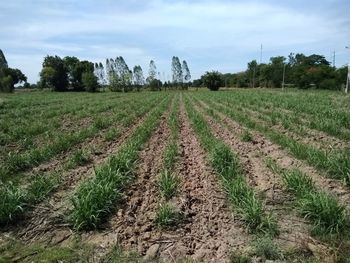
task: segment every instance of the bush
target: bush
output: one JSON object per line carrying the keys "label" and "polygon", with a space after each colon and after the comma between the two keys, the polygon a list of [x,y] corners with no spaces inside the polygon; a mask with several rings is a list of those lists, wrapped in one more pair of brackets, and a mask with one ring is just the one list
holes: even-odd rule
{"label": "bush", "polygon": [[82,75],[82,82],[86,90],[86,91],[91,92],[95,92],[97,90],[98,86],[98,81],[96,76],[91,72],[84,72]]}
{"label": "bush", "polygon": [[325,79],[321,81],[319,85],[319,89],[325,89],[334,90],[338,90],[340,89],[340,85],[337,85],[337,81],[334,79]]}
{"label": "bush", "polygon": [[206,74],[201,77],[202,80],[204,85],[209,89],[215,91],[219,90],[220,87],[224,85],[224,80],[222,74],[217,71],[214,71],[210,72],[206,72]]}

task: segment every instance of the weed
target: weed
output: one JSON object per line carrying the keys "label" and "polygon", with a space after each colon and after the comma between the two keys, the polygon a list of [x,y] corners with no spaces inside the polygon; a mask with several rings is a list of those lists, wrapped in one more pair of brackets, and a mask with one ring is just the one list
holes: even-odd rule
{"label": "weed", "polygon": [[251,133],[247,130],[245,130],[242,135],[241,137],[242,141],[247,142],[251,142],[253,141],[253,137]]}
{"label": "weed", "polygon": [[0,225],[8,223],[10,221],[15,219],[23,210],[25,205],[26,195],[25,191],[15,186],[11,183],[7,183],[6,185],[0,185]]}
{"label": "weed", "polygon": [[159,177],[159,182],[158,182],[161,194],[165,199],[166,200],[168,200],[172,198],[176,193],[178,189],[179,181],[178,177],[174,174],[169,172],[168,170],[163,170],[165,171],[162,171]]}
{"label": "weed", "polygon": [[57,174],[53,174],[49,175],[40,174],[33,177],[29,186],[27,190],[28,194],[27,198],[28,202],[33,203],[41,201],[46,197],[47,197],[50,192],[57,187],[58,183],[58,176]]}
{"label": "weed", "polygon": [[78,149],[73,152],[68,159],[68,161],[66,165],[67,169],[71,169],[75,167],[83,165],[89,163],[91,160],[89,153],[81,149]]}
{"label": "weed", "polygon": [[254,243],[254,249],[255,255],[256,255],[266,260],[276,260],[283,259],[283,255],[282,253],[278,247],[273,241],[270,237],[261,237],[263,238],[258,238]]}
{"label": "weed", "polygon": [[167,229],[175,227],[181,220],[181,216],[179,212],[176,210],[175,206],[169,203],[163,203],[165,204],[160,204],[158,208],[155,220],[156,224],[162,228]]}
{"label": "weed", "polygon": [[337,233],[344,229],[348,222],[348,216],[344,205],[339,204],[338,200],[334,197],[326,193],[322,192],[311,192],[304,195],[298,202],[302,213],[306,218],[312,221],[314,225],[314,229],[316,232]]}

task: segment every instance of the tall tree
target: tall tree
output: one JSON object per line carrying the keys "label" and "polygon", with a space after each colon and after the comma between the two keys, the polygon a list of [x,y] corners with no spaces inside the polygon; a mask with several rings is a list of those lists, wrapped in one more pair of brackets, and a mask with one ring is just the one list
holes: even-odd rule
{"label": "tall tree", "polygon": [[27,77],[18,69],[8,68],[8,67],[0,70],[1,71],[0,78],[0,91],[5,92],[11,92],[14,90],[14,86],[19,83],[25,82],[27,81]]}
{"label": "tall tree", "polygon": [[4,68],[8,68],[8,64],[6,60],[5,56],[0,48],[0,70]]}
{"label": "tall tree", "polygon": [[157,73],[157,68],[154,61],[152,59],[149,64],[149,75],[147,79],[147,82],[150,83],[151,81],[156,79]]}
{"label": "tall tree", "polygon": [[67,90],[68,84],[68,77],[67,70],[65,66],[64,61],[58,56],[46,56],[44,59],[43,64],[43,68],[40,74],[41,82],[44,87],[47,85],[55,91],[63,91]]}
{"label": "tall tree", "polygon": [[99,63],[95,63],[94,66],[94,73],[98,80],[98,83],[102,85],[106,84],[105,83],[105,72],[103,64],[100,61]]}
{"label": "tall tree", "polygon": [[183,73],[180,61],[178,57],[174,56],[173,55],[172,62],[172,76],[173,84],[178,85],[182,85],[183,81]]}
{"label": "tall tree", "polygon": [[191,78],[191,76],[189,68],[187,62],[184,60],[183,59],[182,65],[182,69],[184,78],[184,82],[186,83],[190,82]]}
{"label": "tall tree", "polygon": [[74,57],[70,57],[68,56],[63,59],[68,75],[69,85],[76,91],[82,91],[86,88],[82,80],[82,74],[87,72],[89,73],[93,73],[94,71],[94,65],[92,62],[86,61],[80,61],[78,58]]}
{"label": "tall tree", "polygon": [[133,71],[133,76],[134,84],[137,90],[138,92],[144,84],[145,83],[145,79],[144,78],[142,69],[140,65],[136,65],[138,66],[134,66]]}

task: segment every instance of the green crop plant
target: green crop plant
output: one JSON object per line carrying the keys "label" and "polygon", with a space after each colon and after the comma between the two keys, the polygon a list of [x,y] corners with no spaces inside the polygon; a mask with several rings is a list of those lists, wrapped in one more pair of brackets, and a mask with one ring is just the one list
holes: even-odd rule
{"label": "green crop plant", "polygon": [[155,222],[158,226],[164,229],[169,229],[175,227],[181,220],[181,214],[176,210],[175,206],[169,203],[164,203],[159,205],[156,215]]}
{"label": "green crop plant", "polygon": [[69,220],[72,224],[74,228],[79,230],[86,229],[97,228],[106,217],[112,211],[120,198],[123,191],[130,181],[132,177],[133,170],[138,156],[138,152],[144,143],[148,140],[152,131],[159,121],[161,115],[167,106],[169,99],[166,99],[154,110],[150,114],[148,118],[137,128],[116,155],[112,156],[108,162],[95,170],[95,176],[82,183],[74,194],[72,198],[73,209],[70,211]]}

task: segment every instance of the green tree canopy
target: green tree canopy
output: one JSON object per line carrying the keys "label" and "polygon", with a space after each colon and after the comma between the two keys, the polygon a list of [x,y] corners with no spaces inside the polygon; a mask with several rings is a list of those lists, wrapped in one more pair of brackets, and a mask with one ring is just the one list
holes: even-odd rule
{"label": "green tree canopy", "polygon": [[64,60],[62,59],[58,56],[46,56],[44,59],[43,64],[43,68],[40,74],[40,80],[43,86],[47,86],[51,88],[55,91],[63,91],[67,90],[69,82],[68,79],[67,69],[65,65]]}
{"label": "green tree canopy", "polygon": [[224,80],[222,74],[217,71],[214,71],[210,72],[206,72],[201,78],[204,85],[209,89],[213,91],[217,91],[221,87],[224,85]]}

